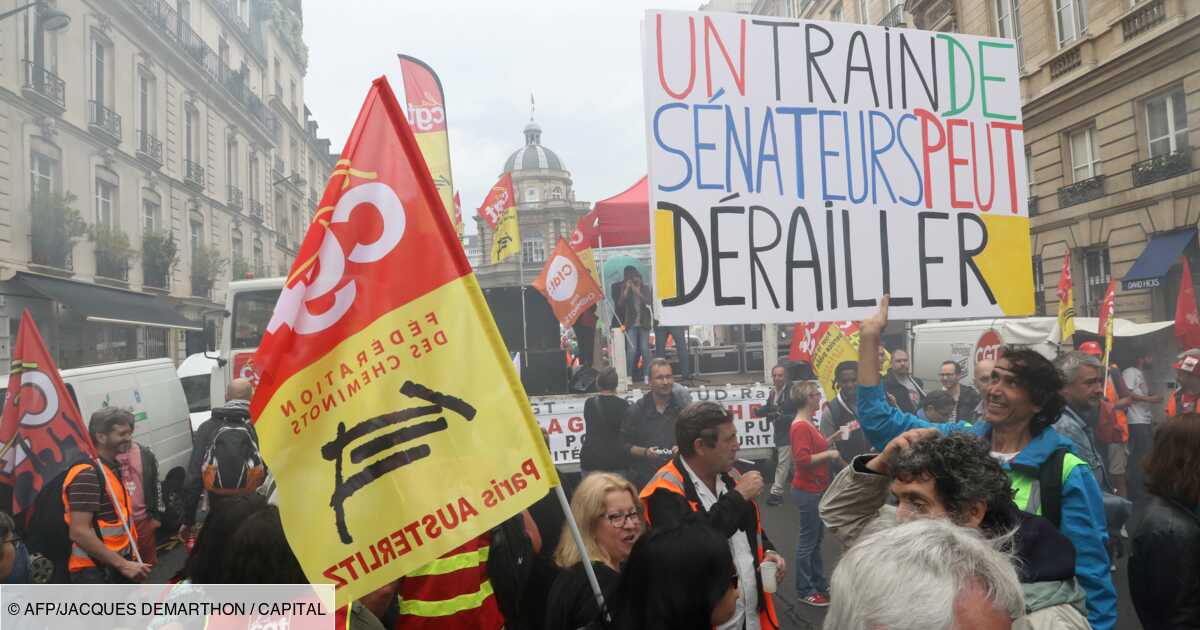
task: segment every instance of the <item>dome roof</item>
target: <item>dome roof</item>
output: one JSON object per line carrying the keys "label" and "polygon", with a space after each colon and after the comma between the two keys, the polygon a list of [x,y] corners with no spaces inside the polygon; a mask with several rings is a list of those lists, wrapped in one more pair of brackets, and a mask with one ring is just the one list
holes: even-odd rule
{"label": "dome roof", "polygon": [[531,119],[524,129],[525,145],[517,150],[506,160],[503,171],[510,172],[524,170],[566,170],[561,159],[550,149],[540,144],[541,128],[536,122]]}

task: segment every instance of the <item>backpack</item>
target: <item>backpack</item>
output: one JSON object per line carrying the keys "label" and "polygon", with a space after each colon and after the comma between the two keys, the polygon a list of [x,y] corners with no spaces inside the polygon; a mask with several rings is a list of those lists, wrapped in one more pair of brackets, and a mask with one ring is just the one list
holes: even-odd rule
{"label": "backpack", "polygon": [[266,474],[265,467],[257,442],[248,425],[239,422],[221,425],[216,431],[205,453],[201,468],[203,484],[206,491],[218,495],[243,495],[253,493],[263,482]]}
{"label": "backpack", "polygon": [[[1040,489],[1041,516],[1049,520],[1056,528],[1061,530],[1063,477],[1064,459],[1070,449],[1060,448],[1055,450],[1038,470],[1038,482]],[[1132,504],[1128,499],[1108,492],[1101,489],[1108,531],[1118,531],[1124,526],[1130,515]],[[1083,461],[1082,466],[1087,467],[1087,463]]]}
{"label": "backpack", "polygon": [[[79,457],[41,488],[31,508],[32,514],[28,517],[22,537],[30,553],[42,556],[53,564],[52,575],[39,574],[33,581],[47,583],[69,583],[68,561],[70,556],[72,545],[66,520],[66,506],[63,500],[64,481],[69,471],[77,465],[85,463],[90,464],[100,480],[104,481],[104,473],[95,462],[84,457]],[[93,527],[98,538],[102,537],[97,524],[93,518]],[[113,500],[106,495],[102,500]]]}

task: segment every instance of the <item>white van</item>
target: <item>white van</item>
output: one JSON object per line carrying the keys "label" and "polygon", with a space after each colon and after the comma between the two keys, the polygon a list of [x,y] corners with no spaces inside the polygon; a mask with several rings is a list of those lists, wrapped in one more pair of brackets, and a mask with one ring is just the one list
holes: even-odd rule
{"label": "white van", "polygon": [[203,423],[211,417],[211,400],[210,383],[214,369],[218,364],[217,360],[202,353],[197,353],[189,356],[181,363],[176,372],[179,377],[187,402],[192,431],[196,431]]}

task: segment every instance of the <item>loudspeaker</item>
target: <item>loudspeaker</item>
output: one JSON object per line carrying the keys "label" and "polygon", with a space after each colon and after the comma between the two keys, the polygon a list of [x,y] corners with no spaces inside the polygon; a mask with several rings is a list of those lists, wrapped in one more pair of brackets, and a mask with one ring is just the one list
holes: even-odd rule
{"label": "loudspeaker", "polygon": [[528,395],[551,395],[568,393],[569,370],[566,364],[566,356],[564,350],[535,350],[524,353],[524,364],[521,372],[522,382]]}
{"label": "loudspeaker", "polygon": [[717,346],[704,348],[698,353],[697,372],[701,374],[711,374],[734,373],[741,371],[741,354],[736,346]]}
{"label": "loudspeaker", "polygon": [[[535,289],[528,287],[525,292],[525,334],[522,333],[521,287],[496,287],[483,290],[484,296],[492,315],[496,322],[502,338],[510,352],[519,352],[527,349],[536,350],[550,350],[560,347],[560,331],[559,324],[545,298]],[[524,345],[527,338],[528,348]]]}
{"label": "loudspeaker", "polygon": [[762,373],[764,369],[764,352],[760,343],[751,343],[744,346],[744,359],[743,361],[744,371],[752,373]]}

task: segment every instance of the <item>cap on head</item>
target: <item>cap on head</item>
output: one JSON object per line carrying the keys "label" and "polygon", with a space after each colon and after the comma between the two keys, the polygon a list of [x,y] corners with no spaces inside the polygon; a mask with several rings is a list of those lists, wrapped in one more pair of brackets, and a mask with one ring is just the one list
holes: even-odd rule
{"label": "cap on head", "polygon": [[1200,356],[1192,354],[1186,354],[1173,364],[1174,369],[1191,374],[1200,374]]}
{"label": "cap on head", "polygon": [[1095,341],[1086,341],[1080,345],[1078,349],[1079,351],[1094,357],[1100,357],[1104,354],[1102,348],[1099,342]]}

